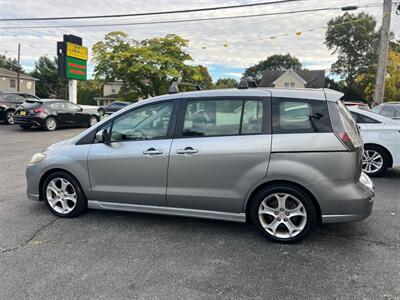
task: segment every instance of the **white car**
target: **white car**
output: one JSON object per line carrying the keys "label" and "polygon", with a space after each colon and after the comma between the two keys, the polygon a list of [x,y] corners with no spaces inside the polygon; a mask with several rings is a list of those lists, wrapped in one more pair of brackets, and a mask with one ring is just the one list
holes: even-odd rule
{"label": "white car", "polygon": [[364,152],[362,168],[364,172],[371,176],[380,176],[384,174],[388,168],[396,167],[400,167],[400,124],[399,122],[372,112],[370,112],[353,107],[348,107],[354,119],[359,126],[364,145]]}

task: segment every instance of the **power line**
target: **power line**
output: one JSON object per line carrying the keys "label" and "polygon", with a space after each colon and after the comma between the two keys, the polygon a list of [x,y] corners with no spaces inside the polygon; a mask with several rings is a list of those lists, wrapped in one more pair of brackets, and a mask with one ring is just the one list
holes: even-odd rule
{"label": "power line", "polygon": [[[303,13],[324,11],[333,10],[343,10],[343,7],[326,7],[328,8],[307,9],[292,11],[287,11],[271,13],[252,14],[236,16],[216,17],[203,18],[187,19],[175,20],[155,21],[141,22],[123,23],[101,24],[83,24],[61,25],[50,25],[28,26],[12,26],[0,27],[0,29],[36,29],[43,28],[41,29],[52,28],[76,28],[103,27],[126,26],[153,25],[160,24],[186,23],[193,22],[208,21],[221,20],[234,19],[249,18],[269,16],[282,15],[294,14]],[[371,4],[369,7],[381,6],[381,4],[377,4],[373,6]],[[366,6],[364,6],[357,8],[362,8]]]}
{"label": "power line", "polygon": [[267,2],[253,3],[237,5],[231,5],[215,7],[211,7],[191,9],[180,10],[162,11],[154,12],[134,13],[124,14],[102,15],[80,16],[54,17],[49,17],[27,18],[18,18],[0,19],[0,20],[5,22],[10,21],[39,21],[62,20],[66,20],[89,19],[110,18],[133,17],[139,16],[162,15],[173,14],[186,13],[197,12],[210,11],[230,9],[239,8],[250,7],[263,6],[268,5],[285,3],[292,2],[307,1],[305,0],[279,0],[277,1],[271,1]]}

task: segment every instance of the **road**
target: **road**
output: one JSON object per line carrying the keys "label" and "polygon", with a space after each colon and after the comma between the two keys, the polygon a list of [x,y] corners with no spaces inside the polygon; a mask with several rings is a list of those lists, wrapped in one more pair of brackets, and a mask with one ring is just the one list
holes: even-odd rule
{"label": "road", "polygon": [[43,150],[51,144],[78,134],[82,129],[69,129],[47,132],[37,130],[23,131],[17,126],[0,125],[0,299],[52,299],[69,298],[92,299],[267,299],[330,298],[353,299],[400,299],[400,169],[391,170],[385,178],[374,179],[377,191],[375,205],[371,216],[363,222],[323,225],[309,238],[300,244],[285,245],[268,242],[249,225],[244,224],[176,217],[92,210],[76,219],[62,219],[54,217],[46,208],[44,203],[26,200],[25,167],[33,154]]}

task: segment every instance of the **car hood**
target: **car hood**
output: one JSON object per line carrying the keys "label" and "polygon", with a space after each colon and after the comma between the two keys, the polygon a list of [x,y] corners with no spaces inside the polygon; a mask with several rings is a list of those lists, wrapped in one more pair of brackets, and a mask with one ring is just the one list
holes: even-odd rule
{"label": "car hood", "polygon": [[69,144],[70,140],[71,139],[66,139],[68,140],[64,140],[53,144],[49,146],[46,150],[47,151],[53,150],[61,147],[65,145]]}

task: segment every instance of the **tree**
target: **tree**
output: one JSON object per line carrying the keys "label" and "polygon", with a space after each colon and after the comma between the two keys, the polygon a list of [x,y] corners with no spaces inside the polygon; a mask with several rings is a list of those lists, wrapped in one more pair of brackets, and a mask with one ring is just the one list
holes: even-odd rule
{"label": "tree", "polygon": [[292,56],[289,53],[285,55],[277,54],[270,56],[265,60],[263,60],[256,64],[250,67],[245,70],[244,75],[252,77],[259,80],[262,76],[265,70],[285,70],[292,69],[297,70],[302,68],[302,64],[300,62],[296,57]]}
{"label": "tree", "polygon": [[236,80],[232,78],[219,78],[214,85],[214,88],[217,89],[235,88],[236,88],[238,84],[237,80]]}
{"label": "tree", "polygon": [[40,80],[36,82],[36,93],[39,97],[44,98],[66,98],[66,91],[67,81],[59,77],[58,74],[57,57],[52,60],[45,56],[41,56],[35,63],[35,68],[31,75],[36,78]]}
{"label": "tree", "polygon": [[[400,51],[395,51],[395,47],[391,48],[388,54],[387,75],[385,80],[385,84],[384,101],[400,101]],[[371,72],[359,75],[356,79],[356,82],[363,88],[364,92],[364,96],[366,100],[370,103],[372,103],[374,94],[376,73],[372,68]]]}
{"label": "tree", "polygon": [[189,82],[197,84],[201,83],[207,85],[211,85],[211,78],[206,68],[202,66],[195,66],[187,64],[192,58],[186,51],[189,41],[184,39],[179,36],[171,34],[161,37],[153,38],[140,41],[129,39],[125,33],[121,32],[111,32],[105,36],[105,40],[97,43],[93,47],[93,59],[97,64],[94,72],[95,78],[103,81],[107,81],[119,79],[123,81],[123,86],[120,93],[122,97],[143,97],[154,96],[167,93],[168,90],[173,81],[180,79],[184,82]]}
{"label": "tree", "polygon": [[78,82],[78,84],[77,99],[79,104],[90,105],[97,105],[95,100],[93,99],[96,97],[100,97],[102,88],[101,82],[100,82],[96,80],[89,80],[85,81],[82,81]]}
{"label": "tree", "polygon": [[325,35],[325,44],[332,53],[337,55],[337,59],[331,68],[333,72],[343,77],[346,82],[346,94],[359,92],[356,81],[357,77],[367,73],[371,73],[377,60],[378,33],[375,29],[376,25],[376,21],[374,17],[365,13],[361,13],[357,15],[346,13],[341,16],[331,19],[328,23],[328,28]]}
{"label": "tree", "polygon": [[[17,72],[18,70],[18,63],[17,59],[12,59],[8,57],[5,55],[0,54],[0,67],[13,71]],[[23,72],[23,70],[21,67],[20,72]]]}

